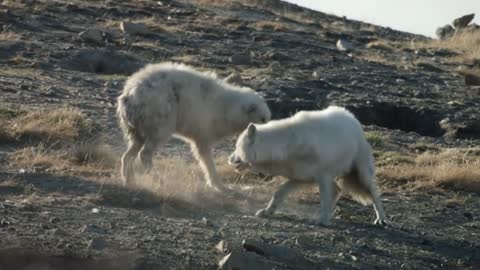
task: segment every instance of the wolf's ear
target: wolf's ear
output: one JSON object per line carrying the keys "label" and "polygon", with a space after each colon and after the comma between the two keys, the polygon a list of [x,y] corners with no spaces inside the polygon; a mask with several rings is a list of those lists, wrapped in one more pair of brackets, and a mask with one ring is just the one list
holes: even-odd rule
{"label": "wolf's ear", "polygon": [[247,135],[250,140],[253,140],[255,138],[256,132],[256,126],[252,123],[250,123],[247,129]]}

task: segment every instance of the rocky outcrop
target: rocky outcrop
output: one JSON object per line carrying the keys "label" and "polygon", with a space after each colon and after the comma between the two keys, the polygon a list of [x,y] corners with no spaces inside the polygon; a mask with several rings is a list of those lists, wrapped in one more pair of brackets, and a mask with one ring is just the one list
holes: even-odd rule
{"label": "rocky outcrop", "polygon": [[456,29],[461,29],[467,27],[474,18],[475,14],[473,12],[472,14],[468,14],[461,17],[455,19],[452,23],[452,24],[455,28]]}

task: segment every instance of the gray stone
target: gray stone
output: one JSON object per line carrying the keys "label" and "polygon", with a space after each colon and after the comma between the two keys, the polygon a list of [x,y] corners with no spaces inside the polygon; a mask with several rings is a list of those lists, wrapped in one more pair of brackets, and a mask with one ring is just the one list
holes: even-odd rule
{"label": "gray stone", "polygon": [[232,64],[239,65],[250,65],[252,61],[250,56],[249,54],[239,53],[238,54],[234,54],[234,55],[230,57],[230,61]]}
{"label": "gray stone", "polygon": [[120,28],[122,32],[131,35],[147,35],[152,33],[152,32],[145,24],[141,23],[136,23],[126,22],[124,21],[120,23]]}
{"label": "gray stone", "polygon": [[298,246],[305,248],[311,248],[316,246],[316,245],[313,240],[311,235],[301,235],[295,238],[295,244]]}
{"label": "gray stone", "polygon": [[277,61],[273,62],[268,66],[268,68],[272,73],[277,73],[282,72],[282,68],[281,64]]}
{"label": "gray stone", "polygon": [[349,51],[353,50],[354,47],[352,43],[348,41],[341,39],[339,39],[336,44],[337,49],[341,51]]}
{"label": "gray stone", "polygon": [[120,51],[103,49],[99,50],[89,49],[84,49],[77,52],[68,60],[62,64],[65,69],[76,70],[86,72],[91,72],[99,74],[120,74],[129,75],[136,71],[145,65],[144,62],[127,54]]}
{"label": "gray stone", "polygon": [[215,247],[218,251],[225,253],[229,252],[230,253],[236,251],[243,251],[242,242],[240,241],[234,241],[220,240]]}
{"label": "gray stone", "polygon": [[83,40],[87,42],[90,42],[98,44],[102,44],[103,42],[103,33],[100,29],[94,28],[89,28],[79,33],[79,37]]}
{"label": "gray stone", "polygon": [[228,77],[224,79],[225,82],[233,84],[238,84],[238,85],[243,83],[243,79],[241,77],[239,73],[235,72],[232,72]]}
{"label": "gray stone", "polygon": [[102,228],[95,224],[87,224],[89,225],[85,225],[81,230],[81,232],[87,232],[91,233],[104,234],[105,232],[106,231]]}
{"label": "gray stone", "polygon": [[0,10],[0,20],[1,22],[5,22],[9,21],[10,17],[10,15],[9,10]]}
{"label": "gray stone", "polygon": [[97,237],[98,238],[91,239],[88,244],[87,248],[90,249],[100,250],[104,249],[107,245],[107,243],[103,238]]}
{"label": "gray stone", "polygon": [[457,18],[452,22],[453,26],[457,29],[461,29],[467,27],[470,22],[474,19],[475,14],[473,12],[472,14],[468,14],[461,17]]}
{"label": "gray stone", "polygon": [[290,266],[295,266],[295,269],[311,269],[312,263],[306,259],[300,252],[294,249],[284,246],[276,245],[272,245],[264,243],[254,240],[247,239],[243,241],[243,246],[247,251],[254,252],[258,254],[266,257],[273,260],[288,264]]}
{"label": "gray stone", "polygon": [[439,39],[442,40],[449,38],[455,33],[455,31],[453,27],[450,25],[448,24],[442,27],[438,27],[436,30],[436,34]]}
{"label": "gray stone", "polygon": [[219,269],[224,270],[231,270],[235,269],[242,270],[260,270],[285,269],[280,265],[275,263],[267,260],[260,256],[256,254],[248,252],[243,252],[235,251],[230,253],[223,258],[219,263]]}
{"label": "gray stone", "polygon": [[475,74],[465,73],[464,76],[464,82],[466,86],[480,86],[480,76],[474,75]]}

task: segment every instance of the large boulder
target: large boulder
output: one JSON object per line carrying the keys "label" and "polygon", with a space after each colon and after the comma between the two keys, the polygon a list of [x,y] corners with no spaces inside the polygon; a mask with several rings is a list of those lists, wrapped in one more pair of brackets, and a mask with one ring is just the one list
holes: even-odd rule
{"label": "large boulder", "polygon": [[450,25],[448,24],[442,27],[438,27],[436,31],[436,34],[439,39],[442,40],[449,38],[455,33],[455,31],[453,27]]}
{"label": "large boulder", "polygon": [[473,19],[475,15],[473,12],[472,14],[468,14],[461,17],[455,19],[452,24],[457,29],[461,29],[467,27],[468,25]]}

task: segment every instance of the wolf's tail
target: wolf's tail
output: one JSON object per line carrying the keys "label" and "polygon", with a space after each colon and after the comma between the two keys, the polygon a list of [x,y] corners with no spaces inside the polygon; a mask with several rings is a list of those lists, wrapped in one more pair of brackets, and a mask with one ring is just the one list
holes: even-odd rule
{"label": "wolf's tail", "polygon": [[378,194],[378,188],[374,180],[375,170],[375,165],[371,147],[366,140],[360,148],[355,159],[350,172],[343,176],[339,183],[342,190],[351,195],[353,199],[364,205],[368,205],[372,203],[374,194]]}
{"label": "wolf's tail", "polygon": [[116,112],[117,118],[120,128],[121,128],[126,139],[128,139],[135,128],[135,121],[134,119],[135,115],[133,111],[135,110],[135,105],[132,101],[130,95],[121,94],[117,99],[117,108]]}

